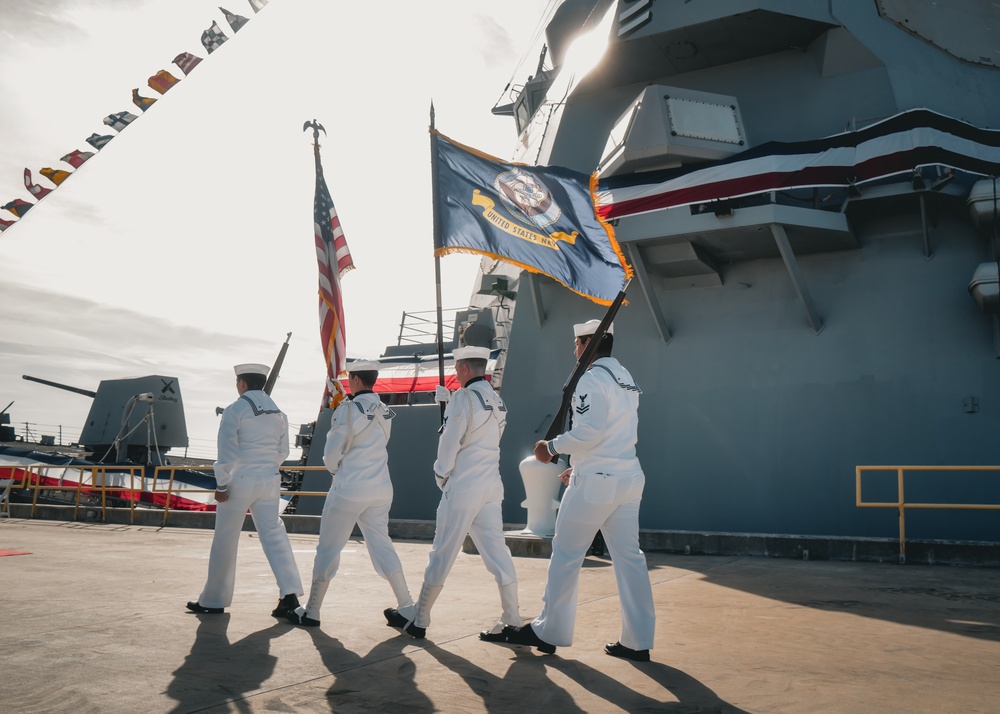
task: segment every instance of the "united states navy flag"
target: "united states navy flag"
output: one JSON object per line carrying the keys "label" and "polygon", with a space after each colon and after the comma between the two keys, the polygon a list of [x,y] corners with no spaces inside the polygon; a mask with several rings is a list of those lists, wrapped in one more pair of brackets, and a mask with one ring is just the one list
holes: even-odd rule
{"label": "united states navy flag", "polygon": [[598,217],[594,202],[595,177],[556,166],[530,166],[506,162],[464,146],[432,130],[437,174],[436,203],[441,225],[434,252],[438,256],[454,252],[471,252],[505,260],[531,272],[548,275],[570,289],[601,304],[610,304],[622,289],[631,272],[617,243],[611,225]]}

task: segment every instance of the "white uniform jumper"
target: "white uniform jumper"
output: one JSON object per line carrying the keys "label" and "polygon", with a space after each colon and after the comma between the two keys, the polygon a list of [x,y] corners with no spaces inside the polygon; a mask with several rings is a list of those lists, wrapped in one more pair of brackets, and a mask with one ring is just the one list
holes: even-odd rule
{"label": "white uniform jumper", "polygon": [[[436,530],[420,596],[413,619],[415,626],[426,628],[430,623],[430,611],[441,590],[467,535],[471,536],[488,570],[495,578],[501,595],[502,615],[495,631],[499,632],[503,625],[521,626],[523,622],[518,610],[516,570],[503,533],[502,511],[503,487],[499,472],[499,443],[506,424],[506,406],[484,377],[475,377],[451,396],[447,406],[434,469],[436,481],[443,492],[436,516]],[[409,610],[400,610],[403,616],[411,618]]]}
{"label": "white uniform jumper", "polygon": [[228,500],[218,503],[207,581],[197,603],[206,608],[221,608],[231,606],[235,582],[237,551],[246,513],[249,508],[263,550],[277,581],[281,596],[303,594],[302,584],[283,522],[279,517],[280,477],[278,467],[289,455],[288,420],[268,395],[260,390],[249,390],[223,411],[218,436],[218,459],[213,466],[218,487],[228,487]]}
{"label": "white uniform jumper", "polygon": [[412,606],[413,602],[405,583],[401,563],[388,534],[388,522],[393,493],[388,466],[387,445],[395,412],[384,405],[375,393],[364,390],[345,402],[335,411],[325,444],[323,460],[334,478],[323,509],[309,599],[304,612],[307,617],[318,620],[321,606],[330,582],[338,571],[341,553],[351,535],[355,524],[359,525],[374,568],[379,575],[389,581],[397,598],[397,606]]}
{"label": "white uniform jumper", "polygon": [[569,484],[563,496],[556,522],[542,612],[532,623],[532,629],[544,642],[558,646],[571,646],[575,624],[580,567],[597,531],[601,530],[610,553],[618,587],[622,613],[621,644],[635,650],[653,649],[655,613],[645,557],[638,543],[638,518],[645,477],[635,453],[639,390],[629,372],[613,357],[600,357],[582,376],[573,395],[573,428],[552,440],[552,446],[558,453],[571,455],[572,471]]}

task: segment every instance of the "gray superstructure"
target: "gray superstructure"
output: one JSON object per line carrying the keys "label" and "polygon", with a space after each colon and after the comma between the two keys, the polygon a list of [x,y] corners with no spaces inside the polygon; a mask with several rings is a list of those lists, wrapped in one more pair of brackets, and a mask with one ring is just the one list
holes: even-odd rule
{"label": "gray superstructure", "polygon": [[[985,465],[998,463],[1000,392],[996,318],[983,312],[967,291],[978,265],[994,260],[991,225],[975,225],[966,202],[973,178],[924,169],[922,187],[907,176],[851,191],[841,189],[728,203],[720,212],[681,207],[620,219],[615,232],[638,273],[616,322],[616,353],[642,387],[638,452],[648,477],[640,525],[656,529],[890,538],[898,533],[896,512],[855,507],[856,465]],[[603,160],[618,119],[648,86],[734,97],[748,148],[765,142],[810,140],[861,127],[908,109],[926,108],[986,129],[1000,129],[1000,11],[990,2],[923,3],[864,0],[713,1],[657,0],[650,2],[565,1],[555,12],[546,35],[552,68],[536,73],[510,108],[521,130],[517,160],[591,171]],[[502,470],[507,484],[506,519],[523,522],[517,464],[544,432],[572,363],[571,324],[602,315],[602,309],[545,278],[522,277],[501,390],[511,414],[503,445]],[[1000,474],[942,472],[907,476],[907,497],[914,502],[1000,503]],[[999,540],[998,511],[910,511],[906,531],[913,538]],[[596,26],[610,12],[608,52],[596,69],[574,83],[561,76],[567,45],[581,30]],[[895,473],[871,480],[866,500],[894,501]],[[662,165],[685,161],[682,146],[677,157],[665,156]]]}

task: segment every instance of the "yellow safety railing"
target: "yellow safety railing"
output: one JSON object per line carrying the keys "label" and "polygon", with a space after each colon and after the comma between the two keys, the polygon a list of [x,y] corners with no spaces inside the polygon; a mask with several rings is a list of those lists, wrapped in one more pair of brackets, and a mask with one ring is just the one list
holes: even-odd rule
{"label": "yellow safety railing", "polygon": [[[74,520],[78,517],[82,495],[100,495],[102,520],[107,518],[107,498],[109,494],[128,494],[124,497],[130,501],[130,523],[134,523],[136,502],[141,500],[138,494],[145,493],[162,495],[163,522],[165,526],[175,497],[188,494],[214,494],[213,488],[175,488],[176,471],[211,471],[213,467],[169,466],[156,467],[152,478],[146,477],[142,465],[57,465],[37,463],[9,469],[13,481],[12,490],[32,490],[31,517],[35,517],[40,491],[75,491]],[[327,491],[296,491],[281,489],[282,494],[310,496],[327,496]],[[324,466],[296,466],[279,470],[284,471],[326,471]],[[129,485],[108,484],[110,475],[118,475],[127,478]],[[66,470],[74,470],[76,481],[66,481]],[[62,470],[62,477],[54,479],[49,472],[53,470]],[[166,488],[157,487],[164,479],[167,483]],[[20,471],[20,477],[16,476],[15,471]]]}
{"label": "yellow safety railing", "polygon": [[[175,496],[181,493],[215,493],[214,489],[197,489],[187,488],[174,490],[174,482],[176,471],[212,471],[213,466],[198,467],[182,466],[159,466],[155,470],[150,493],[166,494],[163,517],[163,524],[166,525],[170,509],[171,495]],[[310,496],[326,496],[328,491],[290,491],[282,488],[281,493],[286,494]],[[280,469],[278,471],[326,471],[325,466],[298,466]],[[166,489],[158,489],[156,485],[161,479],[163,473],[168,473]]]}
{"label": "yellow safety railing", "polygon": [[[102,518],[106,518],[108,494],[129,494],[130,506],[130,522],[134,522],[135,499],[134,494],[143,490],[143,467],[133,465],[67,465],[33,464],[19,468],[23,473],[18,489],[33,489],[31,516],[34,517],[40,492],[48,490],[55,491],[75,491],[74,520],[78,515],[83,494],[99,494]],[[76,481],[66,482],[67,470],[74,470]],[[128,485],[109,484],[109,479],[115,481],[128,480]],[[61,470],[62,476],[54,480],[50,472]]]}
{"label": "yellow safety railing", "polygon": [[[166,525],[170,510],[171,496],[177,496],[180,491],[174,492],[174,479],[177,470],[194,471],[213,471],[213,466],[194,467],[192,466],[184,467],[158,466],[154,471],[150,492],[156,494],[164,494],[163,517],[162,524]],[[205,489],[185,488],[181,489],[185,493],[214,493],[214,489]],[[169,473],[167,487],[166,489],[159,489],[157,486],[161,479],[161,474],[165,472]]]}
{"label": "yellow safety railing", "polygon": [[[904,496],[904,476],[906,472],[923,471],[942,472],[955,471],[1000,472],[1000,466],[886,466],[856,466],[856,506],[864,508],[894,508],[898,510],[899,532],[899,563],[905,563],[905,513],[907,509],[945,509],[968,510],[1000,510],[1000,504],[923,503],[919,502],[915,503],[907,502]],[[897,480],[897,502],[865,502],[862,498],[862,474],[866,471],[895,471]]]}

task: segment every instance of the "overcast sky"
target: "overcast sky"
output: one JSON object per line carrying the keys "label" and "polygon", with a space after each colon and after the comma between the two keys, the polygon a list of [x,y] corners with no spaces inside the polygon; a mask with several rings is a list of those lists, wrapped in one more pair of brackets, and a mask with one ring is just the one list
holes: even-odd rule
{"label": "overcast sky", "polygon": [[[500,158],[513,156],[516,139],[512,118],[490,115],[509,81],[521,85],[536,68],[538,24],[548,0],[462,0],[351,2],[324,0],[273,0],[257,15],[246,0],[225,0],[223,7],[250,20],[236,35],[213,0],[0,0],[0,138],[0,203],[30,197],[23,185],[23,168],[31,169],[37,184],[53,187],[38,171],[44,167],[73,170],[59,158],[75,149],[90,151],[87,136],[114,133],[101,119],[120,111],[142,114],[131,102],[131,89],[160,100],[0,238],[0,410],[7,404],[18,432],[29,421],[54,434],[59,423],[76,436],[90,407],[91,399],[22,380],[22,373],[93,390],[101,380],[156,374],[179,378],[194,455],[214,455],[215,408],[235,399],[231,365],[244,361],[272,362],[288,331],[294,333],[274,398],[289,415],[293,430],[316,417],[325,374],[318,336],[316,265],[312,234],[313,162],[305,121],[316,118],[329,132],[321,141],[325,171],[357,268],[343,278],[349,356],[376,356],[397,338],[402,311],[431,310],[435,307],[428,135],[429,105],[434,101],[439,131]],[[442,259],[444,307],[467,306],[479,260],[468,255]],[[147,78],[163,68],[183,80],[162,97],[146,85]],[[214,20],[231,39],[209,56],[199,39]],[[204,60],[187,78],[171,61],[183,51]]]}

